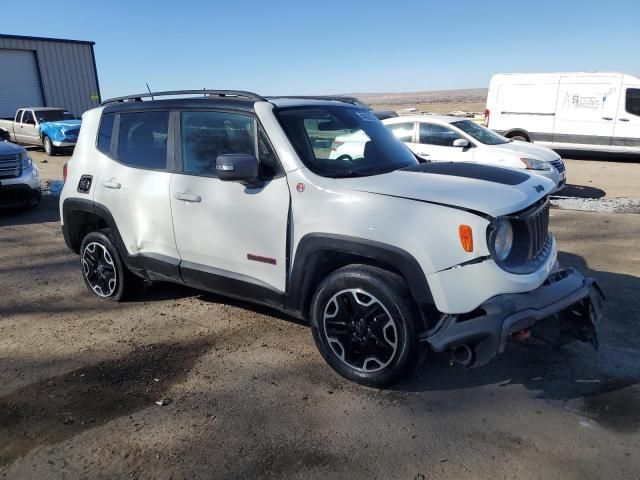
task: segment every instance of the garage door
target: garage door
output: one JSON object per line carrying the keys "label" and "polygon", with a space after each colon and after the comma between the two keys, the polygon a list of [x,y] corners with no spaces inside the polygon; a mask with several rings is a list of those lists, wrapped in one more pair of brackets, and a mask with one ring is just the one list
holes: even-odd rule
{"label": "garage door", "polygon": [[13,117],[17,108],[31,106],[43,106],[44,104],[39,74],[36,61],[35,51],[24,50],[0,49],[0,118],[7,117]]}

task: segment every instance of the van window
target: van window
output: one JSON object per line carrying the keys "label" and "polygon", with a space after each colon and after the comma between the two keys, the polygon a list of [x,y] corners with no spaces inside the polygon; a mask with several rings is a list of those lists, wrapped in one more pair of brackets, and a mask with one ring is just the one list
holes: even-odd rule
{"label": "van window", "polygon": [[452,147],[455,140],[462,137],[449,128],[438,125],[427,123],[420,123],[419,134],[419,142],[422,144],[426,144],[440,146]]}
{"label": "van window", "polygon": [[403,142],[413,142],[413,137],[414,123],[411,122],[407,123],[388,124],[387,128],[393,132],[396,138]]}
{"label": "van window", "polygon": [[626,92],[626,99],[625,110],[629,113],[635,115],[640,116],[640,88],[628,88]]}
{"label": "van window", "polygon": [[183,112],[181,122],[183,172],[193,174],[211,176],[217,176],[216,167],[216,160],[219,155],[228,154],[256,154],[255,147],[255,141],[254,122],[252,116],[232,113],[212,112]]}
{"label": "van window", "polygon": [[113,129],[115,114],[107,114],[102,116],[98,133],[97,142],[97,149],[103,153],[107,155],[111,155],[111,144],[113,133]]}
{"label": "van window", "polygon": [[167,164],[167,147],[169,112],[150,111],[146,112],[124,113],[120,114],[120,126],[119,130],[117,159],[121,162],[135,167],[151,169],[165,169]]}

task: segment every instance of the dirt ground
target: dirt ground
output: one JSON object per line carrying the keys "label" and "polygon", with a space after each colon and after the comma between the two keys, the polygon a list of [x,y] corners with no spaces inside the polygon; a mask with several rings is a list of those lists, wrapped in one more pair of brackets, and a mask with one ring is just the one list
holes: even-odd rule
{"label": "dirt ground", "polygon": [[[558,351],[528,343],[510,345],[506,353],[484,368],[469,370],[448,366],[445,359],[437,356],[397,387],[387,390],[365,388],[343,380],[325,365],[306,327],[273,311],[184,288],[158,284],[132,302],[117,304],[101,301],[85,292],[77,258],[65,248],[59,226],[56,197],[47,196],[36,211],[0,213],[0,477],[9,479],[218,478],[377,478],[389,479],[532,478],[640,478],[640,215],[590,213],[553,209],[550,225],[560,244],[560,261],[598,279],[608,297],[598,351],[579,343]],[[608,197],[639,195],[640,163],[587,162],[567,161],[569,180],[578,190],[599,189]],[[64,157],[47,159],[39,152],[33,152],[44,178],[60,178]]]}

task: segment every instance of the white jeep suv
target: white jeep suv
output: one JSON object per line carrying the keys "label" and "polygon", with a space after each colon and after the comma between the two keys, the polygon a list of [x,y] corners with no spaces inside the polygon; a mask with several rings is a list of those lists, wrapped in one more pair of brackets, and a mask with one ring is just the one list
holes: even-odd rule
{"label": "white jeep suv", "polygon": [[[264,304],[309,322],[316,343],[325,360],[341,375],[364,384],[382,386],[397,381],[408,372],[425,349],[451,353],[455,361],[469,367],[483,365],[504,350],[507,340],[534,335],[596,342],[595,325],[600,316],[602,296],[596,283],[573,270],[558,269],[555,238],[548,232],[550,180],[519,170],[452,162],[422,164],[369,110],[343,102],[293,98],[266,98],[244,91],[183,91],[138,95],[111,100],[84,114],[80,137],[69,165],[61,200],[62,229],[67,244],[78,256],[88,290],[101,298],[118,301],[133,291],[141,281],[169,281]],[[369,139],[359,160],[330,159],[331,145],[337,136],[361,129]]]}

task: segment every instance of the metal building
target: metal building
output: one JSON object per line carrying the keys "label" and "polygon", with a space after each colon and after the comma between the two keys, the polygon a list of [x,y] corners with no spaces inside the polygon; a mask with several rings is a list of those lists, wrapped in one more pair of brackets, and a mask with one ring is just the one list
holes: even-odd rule
{"label": "metal building", "polygon": [[36,37],[18,36],[0,34],[0,118],[13,116],[17,108],[42,106],[66,108],[78,117],[85,111],[98,105],[101,100],[93,47],[95,42]]}

